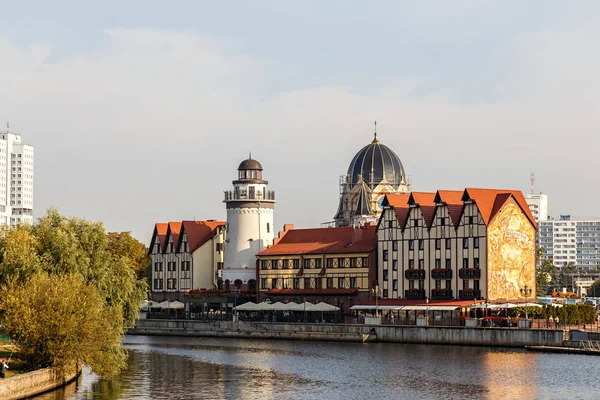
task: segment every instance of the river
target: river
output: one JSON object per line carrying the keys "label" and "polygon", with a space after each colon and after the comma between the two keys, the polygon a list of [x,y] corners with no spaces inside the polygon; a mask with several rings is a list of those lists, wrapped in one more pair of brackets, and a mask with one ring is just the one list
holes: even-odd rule
{"label": "river", "polygon": [[36,400],[105,399],[364,399],[555,399],[596,399],[600,389],[600,358],[594,356],[535,353],[518,350],[473,347],[410,345],[382,343],[376,344],[248,340],[195,338],[127,336],[123,344],[129,350],[129,366],[117,379],[104,380],[87,370],[76,383],[56,391],[35,397]]}

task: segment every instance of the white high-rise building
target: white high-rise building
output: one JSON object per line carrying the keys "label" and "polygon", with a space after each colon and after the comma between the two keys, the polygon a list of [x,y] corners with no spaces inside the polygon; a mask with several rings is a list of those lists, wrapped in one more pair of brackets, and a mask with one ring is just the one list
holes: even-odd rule
{"label": "white high-rise building", "polygon": [[33,223],[33,190],[34,168],[34,150],[33,146],[23,144],[20,134],[10,131],[10,126],[7,121],[5,132],[0,132],[0,225],[16,225],[22,223]]}
{"label": "white high-rise building", "polygon": [[548,214],[547,195],[542,193],[535,194],[534,193],[530,194],[526,194],[525,197],[527,203],[535,219],[536,224],[537,223],[548,220]]}
{"label": "white high-rise building", "polygon": [[268,190],[268,181],[263,180],[262,174],[263,168],[259,162],[250,157],[238,166],[238,179],[233,182],[233,191],[225,191],[225,201],[227,210],[226,239],[224,256],[223,281],[225,290],[229,289],[233,286],[253,291],[256,287],[256,255],[269,245],[273,244],[274,234],[274,218],[275,192]]}

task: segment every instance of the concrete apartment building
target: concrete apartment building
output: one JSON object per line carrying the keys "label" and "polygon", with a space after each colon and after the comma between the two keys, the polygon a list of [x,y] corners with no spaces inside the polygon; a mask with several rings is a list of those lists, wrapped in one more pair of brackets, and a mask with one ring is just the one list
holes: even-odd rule
{"label": "concrete apartment building", "polygon": [[378,246],[378,283],[384,299],[413,299],[452,300],[485,299],[490,302],[524,300],[521,290],[527,285],[535,294],[535,238],[536,224],[521,191],[467,188],[463,191],[440,191],[433,193],[419,193],[387,195],[384,204],[384,211],[377,226]]}
{"label": "concrete apartment building", "polygon": [[190,291],[205,289],[214,290],[222,287],[222,279],[225,233],[225,222],[210,220],[208,221],[191,221],[160,223],[155,224],[154,230],[149,251],[152,261],[152,298],[156,301],[173,300],[184,301],[184,295]]}
{"label": "concrete apartment building", "polygon": [[33,191],[34,169],[34,150],[33,146],[22,143],[22,139],[20,134],[10,131],[10,126],[7,122],[5,132],[0,132],[0,225],[7,225],[11,226],[23,223],[29,224],[33,223]]}

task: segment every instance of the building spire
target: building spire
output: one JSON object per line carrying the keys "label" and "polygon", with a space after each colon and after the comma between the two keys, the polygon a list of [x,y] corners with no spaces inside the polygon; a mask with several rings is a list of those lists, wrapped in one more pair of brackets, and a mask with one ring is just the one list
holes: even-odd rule
{"label": "building spire", "polygon": [[372,142],[373,143],[375,144],[380,142],[378,140],[377,137],[377,123],[378,122],[374,121],[374,138]]}

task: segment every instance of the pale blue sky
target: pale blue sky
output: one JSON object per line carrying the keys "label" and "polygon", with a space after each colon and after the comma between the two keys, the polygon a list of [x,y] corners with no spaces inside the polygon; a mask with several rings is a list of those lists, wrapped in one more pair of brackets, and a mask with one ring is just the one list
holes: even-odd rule
{"label": "pale blue sky", "polygon": [[11,119],[11,127],[36,147],[35,205],[37,216],[52,204],[65,213],[104,221],[109,230],[130,230],[141,239],[149,237],[154,221],[226,217],[221,192],[229,188],[239,162],[252,150],[278,194],[275,224],[292,223],[306,228],[331,219],[336,210],[338,175],[344,173],[354,153],[371,140],[373,120],[378,120],[381,141],[399,154],[416,190],[461,189],[467,186],[501,187],[528,190],[529,171],[536,171],[538,189],[549,194],[552,214],[597,215],[598,132],[600,89],[600,59],[597,42],[600,32],[600,4],[596,1],[418,1],[254,1],[240,2],[190,1],[0,1],[0,117]]}

